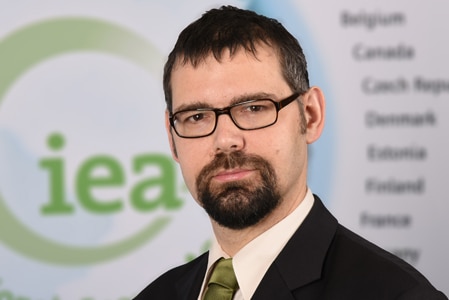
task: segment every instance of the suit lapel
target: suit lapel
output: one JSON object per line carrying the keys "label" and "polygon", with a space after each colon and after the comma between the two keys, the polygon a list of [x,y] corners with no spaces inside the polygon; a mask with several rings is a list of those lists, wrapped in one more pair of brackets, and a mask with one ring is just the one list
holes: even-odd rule
{"label": "suit lapel", "polygon": [[252,299],[276,299],[280,300],[295,299],[292,294],[293,291],[321,278],[322,269],[326,256],[329,247],[335,234],[338,225],[337,221],[328,211],[324,206],[319,198],[315,196],[314,204],[309,214],[278,256],[268,270],[258,287]]}
{"label": "suit lapel", "polygon": [[178,295],[177,299],[188,300],[194,300],[198,299],[201,287],[205,274],[207,266],[208,256],[208,251],[192,262],[193,264],[189,271],[180,277],[176,284],[177,295]]}

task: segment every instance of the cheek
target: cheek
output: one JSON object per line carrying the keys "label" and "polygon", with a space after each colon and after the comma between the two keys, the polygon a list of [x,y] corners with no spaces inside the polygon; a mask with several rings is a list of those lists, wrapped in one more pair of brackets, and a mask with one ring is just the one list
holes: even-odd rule
{"label": "cheek", "polygon": [[192,195],[194,199],[197,199],[196,194],[196,179],[198,171],[196,171],[192,165],[186,162],[185,163],[181,160],[180,159],[179,163],[183,178],[186,185],[189,191]]}
{"label": "cheek", "polygon": [[206,153],[201,152],[202,147],[198,147],[193,143],[188,144],[177,141],[176,145],[177,153],[177,160],[181,169],[184,180],[189,190],[196,199],[196,179],[199,173],[204,166],[208,161]]}
{"label": "cheek", "polygon": [[298,179],[306,167],[307,163],[307,145],[305,141],[305,136],[296,130],[290,130],[290,132],[283,134],[281,138],[277,139],[275,143],[273,142],[270,146],[273,150],[269,159],[275,169],[275,170],[281,185],[292,180]]}

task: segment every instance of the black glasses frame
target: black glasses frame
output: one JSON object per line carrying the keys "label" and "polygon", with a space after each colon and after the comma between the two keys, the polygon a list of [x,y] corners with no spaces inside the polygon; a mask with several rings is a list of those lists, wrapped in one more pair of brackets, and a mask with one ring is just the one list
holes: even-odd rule
{"label": "black glasses frame", "polygon": [[[169,121],[171,126],[179,137],[184,138],[199,138],[208,136],[214,133],[216,129],[218,121],[218,117],[225,114],[228,115],[233,122],[235,126],[242,130],[255,130],[265,128],[273,125],[277,122],[278,118],[278,112],[292,102],[298,98],[301,94],[297,92],[277,102],[271,99],[260,99],[250,100],[234,104],[230,106],[223,108],[217,108],[191,109],[182,110],[175,113],[169,115]],[[231,113],[231,109],[235,107],[259,101],[263,101],[271,101],[274,105],[276,109],[276,116],[275,120],[271,123],[263,126],[249,129],[243,128],[237,124],[233,117]],[[175,123],[177,114],[182,113],[187,111],[199,111],[197,112],[206,111],[213,111],[215,114],[215,124],[213,128],[210,133],[198,136],[186,136],[181,134],[176,130]]]}

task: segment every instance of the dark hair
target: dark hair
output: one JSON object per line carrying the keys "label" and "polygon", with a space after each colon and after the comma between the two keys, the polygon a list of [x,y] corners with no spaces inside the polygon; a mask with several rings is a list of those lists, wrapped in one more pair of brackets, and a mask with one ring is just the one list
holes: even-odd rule
{"label": "dark hair", "polygon": [[291,89],[302,94],[309,89],[309,83],[306,60],[303,51],[296,38],[291,35],[277,20],[266,17],[249,10],[245,10],[230,6],[222,6],[221,8],[209,10],[200,18],[188,26],[181,32],[175,45],[165,65],[163,81],[166,102],[168,111],[172,113],[172,98],[171,77],[172,71],[176,64],[184,65],[189,63],[195,67],[212,54],[219,62],[224,49],[228,49],[232,57],[238,50],[243,49],[257,56],[257,44],[263,43],[275,49],[279,58],[283,75]]}

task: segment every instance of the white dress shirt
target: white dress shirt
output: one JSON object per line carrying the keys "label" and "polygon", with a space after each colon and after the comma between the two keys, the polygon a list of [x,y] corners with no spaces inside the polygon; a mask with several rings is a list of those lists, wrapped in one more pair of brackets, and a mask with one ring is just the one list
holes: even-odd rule
{"label": "white dress shirt", "polygon": [[[288,241],[301,224],[310,211],[314,202],[314,198],[312,192],[308,188],[305,198],[295,210],[282,220],[247,244],[233,257],[233,266],[239,286],[239,289],[234,296],[233,300],[249,300],[253,295],[260,282],[268,269]],[[229,255],[224,252],[214,236],[209,254],[207,270],[198,299],[200,300],[203,294],[214,263],[221,257],[229,258]]]}

